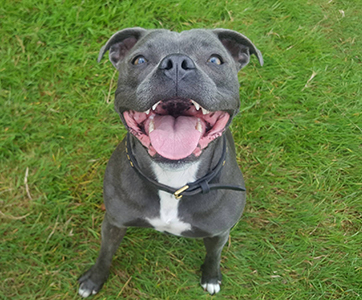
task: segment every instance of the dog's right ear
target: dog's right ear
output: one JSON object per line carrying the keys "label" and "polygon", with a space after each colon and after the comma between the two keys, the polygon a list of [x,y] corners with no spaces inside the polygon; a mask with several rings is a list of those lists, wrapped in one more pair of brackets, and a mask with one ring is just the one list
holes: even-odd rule
{"label": "dog's right ear", "polygon": [[118,64],[126,55],[137,42],[140,38],[146,34],[147,30],[143,28],[137,27],[129,28],[119,31],[113,35],[101,49],[98,56],[98,62],[100,62],[105,53],[109,50],[109,58],[115,68],[117,69]]}

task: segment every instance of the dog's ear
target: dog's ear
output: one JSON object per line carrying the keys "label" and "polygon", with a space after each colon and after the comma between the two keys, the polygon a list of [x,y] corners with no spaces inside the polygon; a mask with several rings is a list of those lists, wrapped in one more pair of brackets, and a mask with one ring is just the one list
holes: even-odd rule
{"label": "dog's ear", "polygon": [[96,61],[100,62],[105,53],[109,50],[109,58],[115,68],[117,68],[118,62],[122,60],[131,49],[137,42],[140,38],[146,34],[147,30],[139,27],[135,27],[133,28],[129,28],[119,31],[113,35],[101,49],[99,53],[98,60]]}
{"label": "dog's ear", "polygon": [[249,39],[245,36],[237,32],[232,30],[222,29],[216,29],[212,30],[218,37],[221,42],[235,60],[238,70],[239,70],[248,64],[250,60],[250,55],[255,54],[258,59],[261,66],[263,65],[264,61],[261,53]]}

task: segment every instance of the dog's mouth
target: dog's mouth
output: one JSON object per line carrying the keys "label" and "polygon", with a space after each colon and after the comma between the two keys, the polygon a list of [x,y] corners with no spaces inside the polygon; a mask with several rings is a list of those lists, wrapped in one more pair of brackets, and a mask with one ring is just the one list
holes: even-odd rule
{"label": "dog's mouth", "polygon": [[202,150],[207,147],[210,142],[222,135],[230,117],[229,113],[222,111],[215,111],[211,112],[203,108],[195,101],[188,99],[177,98],[175,99],[163,100],[158,102],[145,112],[139,112],[131,110],[123,112],[123,115],[129,131],[140,140],[141,143],[147,148],[150,155],[154,157],[157,153],[164,158],[171,160],[181,160],[193,154],[197,157],[201,154]]}

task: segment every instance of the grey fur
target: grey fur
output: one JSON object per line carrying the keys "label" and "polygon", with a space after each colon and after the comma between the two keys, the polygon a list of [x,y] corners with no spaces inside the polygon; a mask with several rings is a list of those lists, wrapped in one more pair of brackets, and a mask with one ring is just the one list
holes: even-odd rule
{"label": "grey fur", "polygon": [[[262,66],[263,60],[261,53],[247,37],[235,31],[223,29],[208,30],[196,29],[179,33],[166,30],[148,30],[141,28],[128,28],[115,33],[100,50],[98,62],[108,50],[110,60],[119,73],[118,84],[115,97],[115,108],[126,125],[123,115],[125,110],[145,111],[160,100],[176,98],[192,99],[209,111],[227,111],[232,118],[239,110],[239,86],[237,72],[249,63],[251,54],[255,54]],[[107,210],[102,227],[102,242],[100,254],[94,266],[79,279],[81,294],[86,297],[99,291],[108,276],[112,257],[129,226],[152,227],[146,218],[157,218],[160,208],[160,201],[157,188],[144,180],[132,169],[125,154],[125,141],[121,141],[108,163],[104,180],[104,201]],[[201,284],[217,284],[221,279],[219,263],[222,249],[228,237],[230,229],[239,219],[245,206],[245,193],[231,190],[214,190],[209,193],[181,199],[177,210],[181,219],[192,226],[191,230],[182,232],[182,236],[204,239],[207,252],[203,266]],[[132,149],[143,172],[155,179],[151,165],[157,163],[164,168],[177,168],[199,161],[198,178],[206,174],[217,162],[221,154],[222,139],[218,138],[209,144],[198,158],[193,157],[179,162],[155,159],[149,155],[137,138],[131,136]],[[214,180],[230,184],[245,185],[236,161],[234,143],[230,130],[226,129],[228,154],[221,174]],[[167,55],[176,60],[180,55],[189,59],[190,68],[178,77],[173,73],[166,73],[160,66]],[[223,64],[216,66],[207,63],[208,57],[216,54],[222,58]],[[147,58],[147,63],[138,67],[132,63],[139,54]]]}

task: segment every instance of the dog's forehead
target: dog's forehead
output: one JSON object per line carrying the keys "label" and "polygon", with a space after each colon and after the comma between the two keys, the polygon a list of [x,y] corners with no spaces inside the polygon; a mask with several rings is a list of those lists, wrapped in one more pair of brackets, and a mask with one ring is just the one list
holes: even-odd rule
{"label": "dog's forehead", "polygon": [[156,30],[150,31],[148,35],[145,36],[145,38],[141,40],[138,46],[140,48],[145,48],[151,51],[173,52],[174,53],[199,51],[208,49],[220,46],[221,44],[219,40],[214,33],[210,30],[196,29],[180,32],[169,31],[167,30]]}

